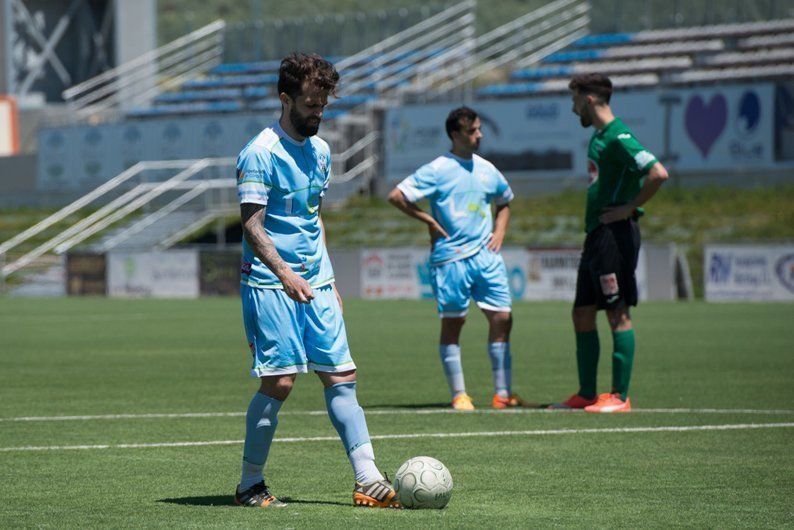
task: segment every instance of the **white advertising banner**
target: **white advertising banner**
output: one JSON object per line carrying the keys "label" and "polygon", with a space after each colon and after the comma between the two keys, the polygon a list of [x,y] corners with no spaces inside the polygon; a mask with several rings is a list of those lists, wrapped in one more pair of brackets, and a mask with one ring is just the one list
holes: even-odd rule
{"label": "white advertising banner", "polygon": [[705,297],[707,301],[794,301],[794,243],[783,245],[707,245],[704,250],[704,267]]}
{"label": "white advertising banner", "polygon": [[[666,90],[640,90],[616,94],[612,101],[612,108],[642,143],[670,168],[682,171],[717,171],[740,168],[766,168],[774,165],[774,85],[766,83],[716,87],[712,86]],[[587,145],[593,130],[582,128],[577,117],[572,113],[570,97],[562,95],[504,100],[485,100],[471,104],[481,117],[484,136],[479,152],[511,178],[530,178],[537,176],[587,176]],[[398,107],[388,111],[385,123],[385,173],[390,181],[401,180],[448,149],[450,144],[444,125],[447,114],[456,104],[430,104]]]}
{"label": "white advertising banner", "polygon": [[127,297],[193,298],[199,297],[199,259],[198,252],[193,250],[175,250],[162,252],[121,252],[109,253],[107,268],[108,296]]}
{"label": "white advertising banner", "polygon": [[428,260],[430,251],[416,247],[365,249],[361,250],[361,297],[367,299],[407,299],[432,298],[432,290],[430,282]]}
{"label": "white advertising banner", "polygon": [[[513,298],[523,300],[560,300],[573,301],[575,297],[576,280],[581,251],[577,248],[531,249],[509,247],[502,250],[508,276],[508,280]],[[416,247],[365,249],[361,251],[361,287],[362,299],[416,299],[433,297],[428,262],[429,250]],[[647,300],[647,290],[645,252],[641,249],[636,273],[640,299]]]}

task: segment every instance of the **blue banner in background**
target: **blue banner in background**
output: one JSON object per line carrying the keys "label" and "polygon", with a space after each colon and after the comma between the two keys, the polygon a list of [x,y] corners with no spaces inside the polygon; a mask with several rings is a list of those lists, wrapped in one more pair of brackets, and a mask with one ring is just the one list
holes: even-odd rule
{"label": "blue banner in background", "polygon": [[73,126],[42,129],[39,134],[37,189],[49,191],[89,191],[140,161],[186,159],[213,157],[234,157],[246,143],[272,121],[268,116],[224,116],[149,119],[95,126]]}
{"label": "blue banner in background", "polygon": [[[759,83],[673,89],[618,92],[612,98],[612,109],[632,130],[638,139],[668,167],[681,171],[716,172],[741,168],[759,169],[775,167],[775,86],[770,83]],[[471,105],[481,118],[484,136],[480,152],[511,178],[587,176],[587,145],[593,129],[583,129],[573,112],[570,96],[556,96],[474,101]],[[388,181],[400,180],[448,149],[450,145],[444,126],[447,113],[458,104],[427,104],[396,107],[388,111],[385,122],[385,171]]]}

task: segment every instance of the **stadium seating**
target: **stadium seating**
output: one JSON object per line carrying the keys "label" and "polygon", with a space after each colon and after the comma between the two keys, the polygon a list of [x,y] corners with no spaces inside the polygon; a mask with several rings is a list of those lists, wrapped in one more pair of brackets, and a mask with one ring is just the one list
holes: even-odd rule
{"label": "stadium seating", "polygon": [[[184,82],[177,90],[160,94],[155,98],[151,107],[135,109],[127,113],[130,118],[159,117],[173,115],[220,113],[244,111],[278,111],[281,106],[274,87],[278,79],[279,60],[261,62],[220,64],[209,71],[205,77]],[[354,71],[358,75],[372,80],[358,83],[356,92],[331,101],[325,113],[325,119],[332,119],[343,115],[355,107],[377,99],[378,80],[407,68],[405,59],[420,60],[435,56],[440,50],[425,51],[399,54],[367,56],[349,66],[346,71]],[[335,62],[343,59],[334,57]]]}
{"label": "stadium seating", "polygon": [[515,97],[546,93],[565,92],[571,76],[582,73],[601,72],[610,75],[617,89],[668,84],[679,84],[713,82],[732,79],[771,78],[791,76],[794,68],[794,18],[761,22],[717,25],[624,33],[589,35],[581,38],[566,48],[544,58],[541,64],[528,68],[518,68],[509,74],[508,82],[479,88],[477,92],[478,97]]}

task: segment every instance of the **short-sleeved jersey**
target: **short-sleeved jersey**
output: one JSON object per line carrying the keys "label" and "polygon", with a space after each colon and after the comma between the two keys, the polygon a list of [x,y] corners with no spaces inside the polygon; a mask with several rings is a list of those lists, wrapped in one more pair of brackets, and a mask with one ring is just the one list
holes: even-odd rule
{"label": "short-sleeved jersey", "polygon": [[443,228],[450,237],[438,239],[433,246],[430,258],[431,266],[468,257],[476,253],[492,237],[493,219],[491,211],[491,202],[501,205],[511,201],[514,195],[505,177],[489,162],[475,154],[469,160],[447,153],[420,168],[396,186],[409,202],[416,202],[424,198],[429,200],[432,216]]}
{"label": "short-sleeved jersey", "polygon": [[[237,186],[239,202],[265,205],[264,228],[280,256],[294,272],[308,281],[312,287],[319,287],[334,282],[334,275],[324,242],[319,215],[319,205],[331,178],[331,158],[327,142],[313,136],[301,142],[294,141],[277,123],[265,129],[250,141],[239,154],[237,162]],[[263,288],[283,288],[277,277],[254,253],[247,241],[243,237],[243,253],[240,283]]]}
{"label": "short-sleeved jersey", "polygon": [[639,194],[642,184],[643,178],[657,161],[656,157],[638,142],[632,133],[620,119],[615,118],[601,130],[594,133],[590,140],[588,150],[588,169],[589,177],[585,221],[585,231],[589,233],[600,225],[599,217],[606,206],[626,204]]}

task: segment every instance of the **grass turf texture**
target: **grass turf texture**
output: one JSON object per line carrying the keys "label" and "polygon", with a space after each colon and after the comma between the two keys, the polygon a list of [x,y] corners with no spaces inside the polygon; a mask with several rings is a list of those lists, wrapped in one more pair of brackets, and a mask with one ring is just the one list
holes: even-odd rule
{"label": "grass turf texture", "polygon": [[[331,437],[329,441],[275,442],[266,474],[276,494],[292,502],[280,511],[247,510],[231,506],[231,494],[239,477],[240,445],[0,452],[0,527],[339,527],[525,527],[793,526],[790,498],[794,492],[794,428],[719,431],[610,433],[606,432],[374,440],[379,465],[391,475],[403,460],[423,453],[440,459],[450,468],[456,485],[450,505],[443,511],[370,511],[351,507],[352,476],[342,448],[325,414],[320,384],[314,375],[301,376],[281,416],[276,438]],[[82,299],[33,300],[0,298],[0,419],[0,447],[243,440],[243,413],[256,385],[247,375],[248,359],[237,299],[178,301]],[[639,345],[631,394],[635,408],[794,409],[793,374],[794,304],[747,304],[725,305],[648,303],[634,311]],[[431,302],[350,302],[345,303],[349,339],[360,373],[359,395],[373,435],[594,429],[793,422],[794,413],[689,413],[643,412],[609,416],[547,412],[460,414],[434,413],[448,398],[436,349],[438,322]],[[526,399],[543,402],[563,399],[575,389],[575,366],[567,303],[521,303],[516,305],[513,341],[514,387]],[[472,312],[463,335],[464,368],[470,393],[485,411],[491,390],[483,317]],[[17,416],[230,412],[218,417],[101,419],[64,421],[7,421]],[[611,339],[602,316],[600,390],[608,386]]]}

